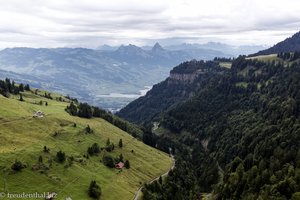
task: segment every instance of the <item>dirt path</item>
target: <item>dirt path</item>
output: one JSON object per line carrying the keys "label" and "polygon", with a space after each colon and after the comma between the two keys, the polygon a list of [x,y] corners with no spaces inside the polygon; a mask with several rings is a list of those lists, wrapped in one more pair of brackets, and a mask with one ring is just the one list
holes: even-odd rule
{"label": "dirt path", "polygon": [[[172,159],[172,165],[168,171],[161,175],[155,178],[148,182],[148,184],[150,184],[154,182],[155,181],[159,180],[160,176],[163,178],[163,177],[167,176],[170,171],[174,169],[175,165],[175,160],[173,155],[171,153],[170,155]],[[136,193],[133,199],[134,200],[138,200],[140,199],[141,191],[143,187],[144,186],[141,186]]]}

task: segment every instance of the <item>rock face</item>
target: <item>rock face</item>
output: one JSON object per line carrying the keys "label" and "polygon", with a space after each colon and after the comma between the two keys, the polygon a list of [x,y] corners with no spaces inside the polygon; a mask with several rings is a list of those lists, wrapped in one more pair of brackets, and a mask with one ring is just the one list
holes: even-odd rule
{"label": "rock face", "polygon": [[186,82],[193,82],[198,76],[198,75],[207,73],[207,70],[205,69],[201,69],[197,70],[191,73],[172,73],[171,71],[169,78],[171,78],[169,79],[173,81]]}

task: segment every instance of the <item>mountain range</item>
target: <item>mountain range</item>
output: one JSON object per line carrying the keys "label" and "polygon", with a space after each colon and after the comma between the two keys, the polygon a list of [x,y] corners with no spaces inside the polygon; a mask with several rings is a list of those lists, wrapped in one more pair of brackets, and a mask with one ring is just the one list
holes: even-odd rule
{"label": "mountain range", "polygon": [[110,110],[117,110],[126,105],[135,98],[141,95],[139,90],[144,90],[144,86],[151,86],[167,77],[169,70],[174,66],[184,61],[194,59],[201,59],[208,60],[217,57],[231,57],[237,55],[237,50],[244,49],[242,53],[253,53],[258,48],[262,49],[262,46],[244,47],[237,48],[232,46],[219,43],[210,43],[203,45],[189,44],[185,44],[174,46],[163,47],[157,42],[152,48],[140,47],[133,45],[122,45],[119,47],[113,47],[105,45],[98,49],[74,48],[13,48],[8,48],[0,51],[0,78],[9,77],[21,82],[28,83],[36,87],[62,93]]}

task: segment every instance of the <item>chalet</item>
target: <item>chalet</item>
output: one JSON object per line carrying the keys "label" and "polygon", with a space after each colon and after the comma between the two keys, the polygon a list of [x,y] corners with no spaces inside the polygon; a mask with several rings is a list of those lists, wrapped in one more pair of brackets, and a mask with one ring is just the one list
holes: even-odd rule
{"label": "chalet", "polygon": [[122,162],[117,163],[115,166],[117,169],[122,169],[124,167],[124,163]]}
{"label": "chalet", "polygon": [[34,118],[40,118],[44,116],[44,113],[43,112],[39,110],[40,111],[36,111],[33,115]]}

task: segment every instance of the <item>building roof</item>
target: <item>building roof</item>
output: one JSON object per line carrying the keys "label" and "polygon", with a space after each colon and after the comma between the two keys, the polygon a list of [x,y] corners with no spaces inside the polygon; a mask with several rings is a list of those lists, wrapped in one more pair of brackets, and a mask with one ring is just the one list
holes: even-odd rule
{"label": "building roof", "polygon": [[124,163],[122,162],[120,162],[116,164],[115,167],[119,169],[122,169],[124,167]]}

